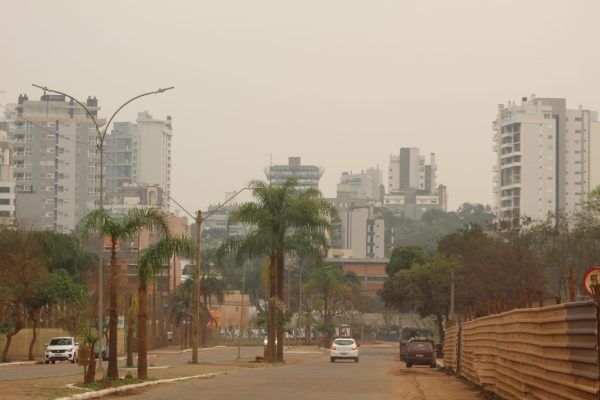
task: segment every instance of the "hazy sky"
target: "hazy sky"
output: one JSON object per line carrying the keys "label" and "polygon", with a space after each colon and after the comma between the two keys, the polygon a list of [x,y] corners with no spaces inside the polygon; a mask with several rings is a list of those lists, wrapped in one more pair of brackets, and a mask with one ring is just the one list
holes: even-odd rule
{"label": "hazy sky", "polygon": [[190,210],[223,200],[224,193],[244,186],[253,178],[264,178],[263,169],[272,157],[274,163],[287,163],[287,156],[301,156],[304,163],[326,167],[320,186],[326,196],[333,196],[342,171],[358,171],[378,164],[387,180],[389,153],[397,153],[400,147],[420,147],[423,153],[437,153],[438,181],[448,186],[451,209],[466,201],[491,203],[493,162],[491,122],[496,116],[497,104],[531,95],[567,98],[568,106],[600,110],[600,0],[398,1],[281,1],[19,1],[1,3],[0,103],[14,102],[20,92],[37,98],[41,93],[29,85],[34,82],[62,89],[83,99],[96,95],[105,116],[127,98],[144,91],[174,84],[176,90],[131,104],[117,120],[134,120],[138,111],[147,110],[156,117],[173,116],[173,197]]}

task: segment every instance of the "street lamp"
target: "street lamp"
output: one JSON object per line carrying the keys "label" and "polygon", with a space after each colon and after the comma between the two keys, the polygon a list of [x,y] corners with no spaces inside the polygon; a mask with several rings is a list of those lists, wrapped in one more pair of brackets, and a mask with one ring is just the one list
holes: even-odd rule
{"label": "street lamp", "polygon": [[[116,111],[111,115],[102,133],[96,118],[86,106],[86,105],[74,97],[66,93],[36,84],[31,85],[38,88],[46,92],[54,93],[65,96],[75,102],[83,108],[94,124],[97,134],[97,146],[100,151],[100,209],[103,209],[103,154],[104,142],[108,128],[115,117],[125,106],[137,99],[149,95],[162,93],[175,88],[173,86],[164,88],[160,88],[154,91],[143,93],[136,96],[128,100],[118,107]],[[104,249],[103,240],[101,236],[100,257],[98,279],[98,330],[100,345],[100,354],[103,348],[102,334],[103,318],[103,253]],[[99,369],[102,369],[102,357],[98,356]]]}
{"label": "street lamp", "polygon": [[163,190],[159,188],[168,198],[172,200],[187,214],[196,222],[196,249],[194,275],[194,300],[193,319],[192,348],[192,363],[197,365],[198,361],[199,335],[200,329],[200,306],[201,286],[200,282],[201,272],[201,226],[203,222],[209,218],[245,190],[252,189],[252,187],[244,187],[235,193],[224,202],[205,216],[203,218],[201,210],[198,210],[195,216],[172,198]]}

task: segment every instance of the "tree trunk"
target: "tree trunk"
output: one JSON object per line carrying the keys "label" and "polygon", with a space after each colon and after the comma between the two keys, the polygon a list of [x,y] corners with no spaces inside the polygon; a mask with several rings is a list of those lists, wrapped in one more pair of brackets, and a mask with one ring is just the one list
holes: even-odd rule
{"label": "tree trunk", "polygon": [[[87,384],[95,382],[96,364],[95,360],[94,351],[95,343],[93,343],[89,345],[90,357],[88,361],[87,370],[84,376],[84,383]],[[99,352],[99,357],[101,357],[101,348]]]}
{"label": "tree trunk", "polygon": [[272,362],[276,361],[275,353],[276,325],[276,277],[277,273],[276,266],[276,261],[271,257],[269,267],[269,297],[267,317],[267,344],[265,357],[265,361]]}
{"label": "tree trunk", "polygon": [[107,375],[108,379],[118,379],[119,377],[117,361],[117,337],[118,315],[117,303],[118,277],[117,252],[116,247],[117,243],[115,238],[111,242],[111,255],[110,278],[109,309],[109,355]]}
{"label": "tree trunk", "polygon": [[279,252],[277,258],[277,300],[278,298],[277,306],[277,325],[276,323],[277,330],[276,353],[276,360],[279,362],[283,362],[284,358],[283,354],[284,346],[284,323],[285,325],[284,315],[284,256],[283,252]]}
{"label": "tree trunk", "polygon": [[15,322],[13,329],[8,332],[5,338],[5,342],[0,362],[8,362],[8,354],[13,336],[17,334],[23,327],[23,321],[21,315],[21,311],[19,306],[17,306],[15,312],[16,313]]}
{"label": "tree trunk", "polygon": [[134,331],[135,327],[131,320],[130,321],[127,328],[127,339],[126,337],[127,345],[127,355],[126,366],[129,367],[133,367],[133,347],[132,349]]}
{"label": "tree trunk", "polygon": [[437,314],[436,317],[436,324],[437,326],[440,339],[440,343],[443,344],[444,342],[445,335],[444,328],[443,317],[441,314]]}
{"label": "tree trunk", "polygon": [[141,280],[138,287],[138,360],[137,367],[138,379],[148,379],[147,360],[147,349],[148,345],[147,340],[147,319],[148,315],[147,292],[147,284],[145,281]]}
{"label": "tree trunk", "polygon": [[32,329],[33,331],[32,339],[29,346],[28,356],[28,360],[33,361],[34,357],[33,356],[33,350],[37,337],[37,331],[38,319],[36,315],[36,312],[33,312],[31,316],[32,317],[33,325]]}

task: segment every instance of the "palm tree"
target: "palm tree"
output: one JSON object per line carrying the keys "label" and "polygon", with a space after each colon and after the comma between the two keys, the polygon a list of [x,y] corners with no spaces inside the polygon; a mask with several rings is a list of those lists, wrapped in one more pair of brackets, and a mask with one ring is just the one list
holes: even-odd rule
{"label": "palm tree", "polygon": [[322,252],[328,243],[327,232],[331,230],[330,219],[336,215],[335,208],[324,200],[317,189],[298,190],[295,180],[289,179],[280,186],[271,186],[264,182],[254,182],[253,189],[254,202],[246,203],[233,210],[229,219],[229,224],[241,223],[253,227],[248,235],[241,240],[231,240],[224,245],[229,249],[235,251],[238,257],[251,258],[266,256],[268,261],[269,281],[269,311],[267,315],[268,337],[267,351],[265,355],[268,361],[283,361],[284,330],[283,324],[284,270],[284,257],[287,252],[293,254],[303,249],[312,249]]}
{"label": "palm tree", "polygon": [[171,237],[169,236],[149,246],[144,252],[140,258],[138,269],[138,359],[138,379],[147,379],[147,347],[148,284],[156,272],[161,270],[165,264],[168,264],[173,256],[181,256],[185,258],[193,258],[195,251],[195,247],[193,241],[188,237],[179,236]]}
{"label": "palm tree", "polygon": [[[185,324],[193,318],[194,302],[194,279],[185,279],[177,288],[175,293],[171,299],[170,317],[178,328],[181,324]],[[181,348],[184,349],[186,345],[186,341],[185,338],[187,334],[184,327],[182,330]]]}
{"label": "palm tree", "polygon": [[88,236],[90,232],[99,232],[103,238],[107,236],[110,240],[110,268],[109,291],[109,357],[107,375],[108,379],[118,379],[117,352],[117,319],[118,261],[119,243],[134,237],[143,230],[156,230],[167,237],[170,233],[165,213],[154,208],[133,209],[120,219],[114,218],[104,209],[97,209],[90,212],[82,219],[81,224],[84,236]]}
{"label": "palm tree", "polygon": [[226,285],[224,281],[210,276],[203,276],[201,280],[201,293],[202,297],[201,316],[201,344],[207,347],[207,326],[211,319],[210,311],[211,299],[214,297],[219,304],[223,304],[226,289]]}

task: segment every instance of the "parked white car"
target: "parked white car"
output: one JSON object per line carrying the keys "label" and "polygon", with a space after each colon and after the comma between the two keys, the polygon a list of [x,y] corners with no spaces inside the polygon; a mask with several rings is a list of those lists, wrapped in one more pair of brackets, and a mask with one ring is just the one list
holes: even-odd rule
{"label": "parked white car", "polygon": [[350,338],[336,338],[333,342],[330,348],[330,360],[332,363],[339,359],[352,359],[356,362],[359,362],[359,352],[358,348],[360,345],[356,343],[354,339]]}
{"label": "parked white car", "polygon": [[78,355],[79,345],[73,337],[55,337],[45,344],[45,364],[54,363],[58,360],[67,360],[74,364],[78,359]]}

